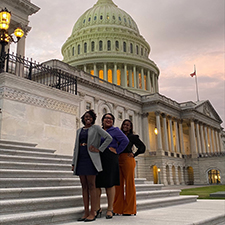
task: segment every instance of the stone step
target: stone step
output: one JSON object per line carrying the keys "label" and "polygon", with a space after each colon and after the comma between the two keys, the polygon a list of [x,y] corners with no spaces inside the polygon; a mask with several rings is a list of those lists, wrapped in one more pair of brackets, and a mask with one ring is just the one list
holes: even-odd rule
{"label": "stone step", "polygon": [[9,155],[5,155],[0,153],[0,157],[1,161],[16,162],[25,162],[42,163],[48,163],[59,164],[57,163],[71,165],[72,161],[72,157],[71,159],[57,158],[39,157],[27,156]]}
{"label": "stone step", "polygon": [[0,142],[0,144],[14,145],[15,147],[15,145],[18,146],[23,146],[34,147],[38,145],[35,143],[30,143],[21,141],[17,141],[7,140],[1,139]]}
{"label": "stone step", "polygon": [[21,150],[29,152],[29,151],[48,153],[52,153],[52,154],[57,150],[45,148],[40,148],[33,146],[26,146],[20,145],[4,144],[0,143],[0,149],[2,150],[6,149],[5,150],[9,149],[7,150]]}
{"label": "stone step", "polygon": [[[8,200],[11,199],[35,198],[36,198],[64,196],[68,196],[81,195],[81,184],[76,181],[77,186],[57,186],[53,187],[49,186],[45,187],[33,187],[27,188],[29,187],[13,188],[0,188],[0,199]],[[139,198],[139,199],[145,195],[144,198],[149,198],[149,195],[151,198],[155,197],[170,196],[175,195],[179,195],[180,191],[181,190],[152,190],[152,186],[145,186],[145,184],[143,188],[140,184],[136,187],[137,194],[137,198]],[[103,188],[102,190],[103,194],[105,191]]]}
{"label": "stone step", "polygon": [[73,173],[70,169],[70,171],[64,171],[46,170],[20,170],[4,169],[0,169],[0,178],[59,178],[63,177],[64,178],[71,178],[73,177]]}
{"label": "stone step", "polygon": [[[0,225],[8,225],[15,224],[19,225],[42,224],[60,224],[58,223],[64,224],[64,222],[76,221],[80,217],[84,207],[72,207],[59,209],[43,210],[37,210],[33,212],[20,213],[16,213],[4,215],[1,215],[0,220]],[[183,204],[196,201],[198,196],[176,196],[170,197],[165,198],[155,199],[137,200],[137,210],[143,210],[147,208],[149,209],[154,208],[159,208],[167,206],[179,204]],[[106,204],[102,204],[101,207],[105,211],[107,206]]]}
{"label": "stone step", "polygon": [[50,163],[40,163],[18,162],[0,161],[0,169],[18,169],[35,170],[53,170],[70,171],[71,169],[71,165],[67,164],[60,164],[54,163],[56,164]]}
{"label": "stone step", "polygon": [[61,155],[45,152],[28,151],[20,150],[4,149],[0,149],[0,154],[7,155],[24,156],[40,157],[47,158],[45,157],[50,158],[59,158],[68,159],[72,160],[72,156],[66,155]]}
{"label": "stone step", "polygon": [[[78,207],[83,205],[82,195],[80,194],[81,195],[64,196],[44,197],[40,198],[34,197],[36,198],[15,199],[7,200],[1,200],[0,203],[1,204],[0,213],[1,214],[7,213],[8,214],[12,213],[25,212],[37,210],[42,210],[52,208],[50,209],[67,208],[74,207]],[[157,193],[153,193],[156,191],[152,191],[138,192],[137,195],[137,200],[149,199],[158,198],[163,198],[175,196],[179,196],[179,191],[176,190],[172,191],[165,190],[163,191],[157,191]],[[101,203],[106,204],[107,202],[107,198],[106,194],[102,194],[101,197]]]}
{"label": "stone step", "polygon": [[80,185],[80,181],[79,178],[73,177],[75,178],[12,178],[0,178],[0,188],[12,188],[31,187],[38,187],[65,186],[73,186],[77,184]]}

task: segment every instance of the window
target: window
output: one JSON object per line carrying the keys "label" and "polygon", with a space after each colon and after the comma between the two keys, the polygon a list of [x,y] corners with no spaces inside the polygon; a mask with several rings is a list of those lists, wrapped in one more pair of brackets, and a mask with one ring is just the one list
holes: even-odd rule
{"label": "window", "polygon": [[103,45],[102,41],[99,41],[99,51],[102,51],[103,49]]}
{"label": "window", "polygon": [[72,56],[74,56],[75,52],[75,48],[73,46],[72,51]]}
{"label": "window", "polygon": [[87,53],[87,43],[85,41],[84,46],[84,53]]}
{"label": "window", "polygon": [[78,46],[78,56],[80,53],[80,43]]}
{"label": "window", "polygon": [[86,110],[90,110],[91,108],[91,103],[90,102],[86,102]]}
{"label": "window", "polygon": [[105,108],[103,108],[103,115],[107,113],[107,109]]}
{"label": "window", "polygon": [[113,15],[112,19],[113,17],[113,20],[115,20],[115,16]]}
{"label": "window", "polygon": [[121,17],[119,15],[119,19],[121,22]]}
{"label": "window", "polygon": [[109,15],[107,15],[107,20],[109,20]]}
{"label": "window", "polygon": [[139,54],[139,49],[137,44],[136,49],[136,54]]}
{"label": "window", "polygon": [[123,119],[123,115],[122,112],[118,112],[118,119],[122,120]]}
{"label": "window", "polygon": [[98,19],[97,18],[97,16],[94,16],[94,20]]}
{"label": "window", "polygon": [[132,123],[133,121],[133,116],[131,115],[129,115],[129,119]]}
{"label": "window", "polygon": [[89,17],[88,21],[90,22],[91,21],[91,17]]}
{"label": "window", "polygon": [[104,19],[103,18],[102,14],[100,17],[100,20]]}
{"label": "window", "polygon": [[85,23],[85,19],[84,18],[83,23]]}
{"label": "window", "polygon": [[125,24],[127,21],[125,17],[124,20]]}
{"label": "window", "polygon": [[109,39],[107,42],[107,50],[110,51],[111,49],[111,41]]}
{"label": "window", "polygon": [[93,40],[91,43],[91,51],[93,52],[95,49],[95,42]]}
{"label": "window", "polygon": [[133,53],[133,45],[134,44],[130,43],[130,53]]}
{"label": "window", "polygon": [[119,49],[119,41],[116,41],[115,43],[116,51],[120,50]]}
{"label": "window", "polygon": [[123,51],[126,52],[126,42],[123,42]]}

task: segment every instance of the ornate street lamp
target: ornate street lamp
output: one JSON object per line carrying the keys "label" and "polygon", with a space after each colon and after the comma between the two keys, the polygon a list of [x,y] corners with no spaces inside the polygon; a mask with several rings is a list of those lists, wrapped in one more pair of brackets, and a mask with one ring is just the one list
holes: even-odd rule
{"label": "ornate street lamp", "polygon": [[[8,34],[8,30],[10,25],[11,16],[11,12],[10,12],[5,8],[0,11],[0,35],[1,53],[1,57],[4,57],[5,55],[5,47],[8,43],[10,41],[17,43],[24,34],[24,31],[20,28],[15,29],[14,33],[15,37],[11,36],[13,35]],[[3,66],[4,68],[4,63]],[[4,59],[3,60],[4,62]]]}

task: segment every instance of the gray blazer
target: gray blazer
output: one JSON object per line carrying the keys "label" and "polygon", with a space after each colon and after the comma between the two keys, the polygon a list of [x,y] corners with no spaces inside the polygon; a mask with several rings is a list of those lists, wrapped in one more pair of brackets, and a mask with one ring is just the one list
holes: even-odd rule
{"label": "gray blazer", "polygon": [[[90,145],[92,145],[97,148],[102,152],[106,149],[111,142],[112,141],[112,137],[104,130],[99,126],[97,125],[93,125],[89,128],[88,132],[88,136],[87,145],[88,152],[93,163],[98,172],[102,171],[102,166],[100,156],[100,154],[95,152],[91,152],[89,149]],[[82,129],[83,128],[81,128],[77,130],[75,145],[74,150],[72,165],[74,165],[74,175],[76,171],[77,162],[78,158],[79,146],[80,146],[79,139],[80,133]],[[101,145],[101,138],[102,136],[105,140]]]}

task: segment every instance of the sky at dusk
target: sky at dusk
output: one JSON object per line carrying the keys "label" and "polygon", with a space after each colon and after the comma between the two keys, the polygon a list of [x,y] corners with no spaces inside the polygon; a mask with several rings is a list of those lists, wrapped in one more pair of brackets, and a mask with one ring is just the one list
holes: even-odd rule
{"label": "sky at dusk", "polygon": [[[193,101],[197,101],[196,92],[195,79],[190,76],[194,69],[194,65],[196,65],[197,73],[198,87],[200,100],[209,100],[223,121],[225,120],[225,13],[225,0],[132,0],[114,0],[114,3],[120,8],[127,12],[134,20],[137,23],[140,33],[150,45],[151,49],[149,58],[155,62],[160,69],[159,90],[161,94],[178,102]],[[73,26],[77,20],[84,12],[95,4],[98,0],[56,0],[52,1],[48,0],[31,0],[31,2],[41,8],[38,12],[29,18],[30,22],[29,24],[32,28],[26,39],[26,57],[31,58],[39,62],[54,59],[62,60],[61,48],[67,39],[71,34]],[[221,125],[225,128],[225,122]]]}

